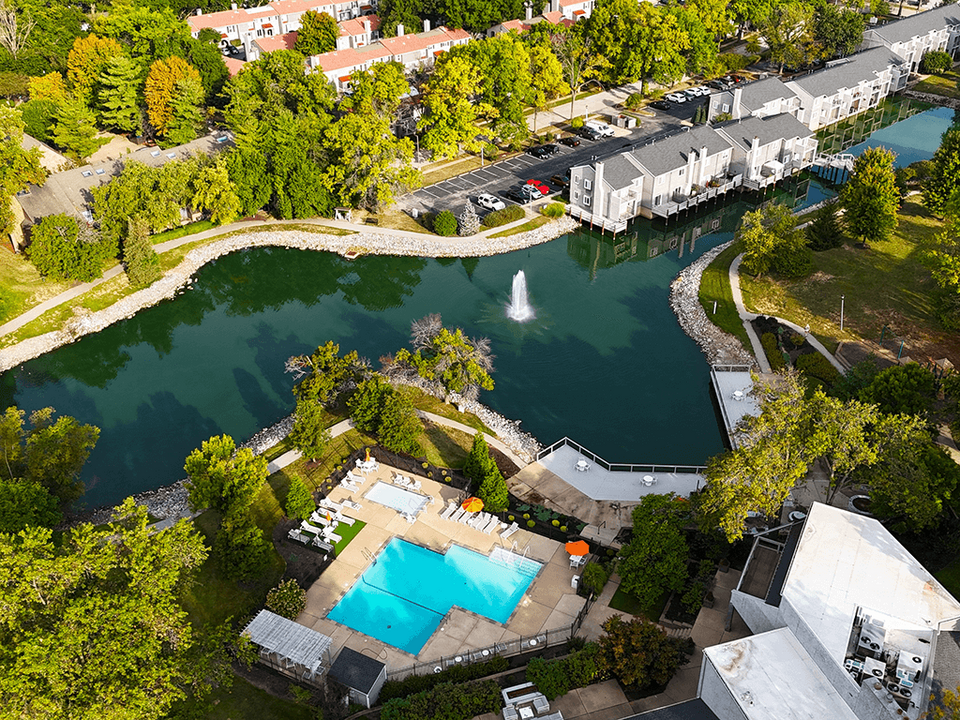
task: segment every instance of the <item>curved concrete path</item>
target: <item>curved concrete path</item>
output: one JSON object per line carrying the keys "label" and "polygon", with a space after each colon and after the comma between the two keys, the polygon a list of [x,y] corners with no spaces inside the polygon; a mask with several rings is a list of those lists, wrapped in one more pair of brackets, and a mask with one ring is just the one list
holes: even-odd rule
{"label": "curved concrete path", "polygon": [[[417,410],[418,414],[436,424],[459,430],[473,436],[477,431],[476,429],[454,420],[436,414]],[[303,457],[299,450],[294,449],[285,453],[268,463],[268,470],[271,475]],[[496,437],[483,433],[488,444],[503,453],[522,469],[527,463],[518,457],[512,450]],[[328,428],[332,439],[354,428],[352,420],[346,419]]]}
{"label": "curved concrete path", "polygon": [[[741,253],[732,262],[729,269],[729,279],[732,295],[739,315],[750,340],[758,364],[763,374],[772,372],[761,343],[750,321],[760,316],[745,309],[739,282],[739,268],[743,257]],[[805,337],[815,349],[819,351],[841,374],[845,374],[846,369],[822,344],[815,336],[791,321],[775,316],[771,316],[779,322],[789,327]]]}
{"label": "curved concrete path", "polygon": [[[283,225],[310,225],[347,230],[370,235],[379,234],[441,241],[448,248],[464,247],[495,234],[517,227],[529,221],[530,217],[526,216],[519,220],[466,237],[454,236],[446,237],[411,231],[318,218],[297,220],[239,221],[154,245],[155,251],[160,254],[187,244],[257,227],[274,225],[281,229]],[[108,269],[98,280],[79,284],[35,306],[0,326],[0,337],[14,332],[51,310],[82,295],[123,272],[122,264],[118,264]]]}

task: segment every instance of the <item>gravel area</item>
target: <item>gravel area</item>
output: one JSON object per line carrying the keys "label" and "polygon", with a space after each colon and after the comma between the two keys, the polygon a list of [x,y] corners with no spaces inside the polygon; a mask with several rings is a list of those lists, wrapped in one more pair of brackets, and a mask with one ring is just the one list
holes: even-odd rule
{"label": "gravel area", "polygon": [[755,358],[743,348],[738,338],[723,331],[710,321],[699,300],[699,289],[703,271],[712,262],[715,257],[733,243],[727,242],[706,252],[699,258],[680,272],[671,285],[670,304],[677,317],[681,327],[700,347],[710,364],[741,364],[755,366]]}

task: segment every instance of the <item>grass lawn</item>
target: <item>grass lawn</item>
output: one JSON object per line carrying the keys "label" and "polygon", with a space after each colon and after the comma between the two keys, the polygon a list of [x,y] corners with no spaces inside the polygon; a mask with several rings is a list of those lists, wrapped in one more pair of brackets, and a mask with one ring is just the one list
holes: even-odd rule
{"label": "grass lawn", "polygon": [[[898,230],[889,241],[874,244],[865,249],[848,246],[814,254],[815,275],[802,280],[775,280],[768,277],[757,279],[741,274],[740,281],[746,307],[754,312],[779,315],[802,326],[808,323],[815,335],[833,351],[839,341],[856,339],[877,340],[885,323],[901,336],[907,333],[920,337],[931,331],[939,332],[930,297],[935,285],[923,260],[923,255],[943,226],[918,201],[904,202]],[[844,332],[839,329],[841,294],[844,298]]]}
{"label": "grass lawn", "polygon": [[44,279],[32,264],[22,254],[18,255],[0,248],[0,321],[4,322],[21,314],[33,306],[70,288],[73,283],[67,282],[57,282]]}
{"label": "grass lawn", "polygon": [[953,71],[949,71],[941,75],[932,75],[927,78],[913,87],[914,91],[922,93],[929,93],[951,98],[960,98],[960,90],[958,90],[957,83],[960,79],[960,74]]}
{"label": "grass lawn", "polygon": [[[700,302],[711,321],[721,329],[737,337],[748,351],[752,351],[748,336],[734,304],[729,278],[729,267],[741,250],[740,244],[734,244],[719,254],[703,272],[699,293]],[[714,314],[714,301],[717,308]]]}
{"label": "grass lawn", "polygon": [[341,522],[337,524],[336,532],[342,539],[334,545],[335,551],[335,555],[338,556],[360,532],[365,525],[364,522],[358,520],[351,526]]}
{"label": "grass lawn", "polygon": [[665,593],[660,596],[656,602],[648,606],[644,606],[633,596],[618,587],[610,601],[609,607],[631,615],[642,617],[652,622],[657,622],[662,614],[669,598],[669,593]]}
{"label": "grass lawn", "polygon": [[171,240],[202,232],[215,227],[214,223],[208,220],[201,220],[192,223],[151,235],[150,240],[154,245]]}
{"label": "grass lawn", "polygon": [[[466,155],[459,159],[448,162],[438,164],[435,169],[425,169],[423,176],[422,185],[428,186],[472,171],[481,168],[481,160],[480,156]],[[484,167],[493,161],[488,157],[484,157]]]}
{"label": "grass lawn", "polygon": [[314,709],[278,698],[254,686],[242,678],[234,677],[233,687],[215,689],[210,699],[211,705],[204,716],[209,720],[261,720],[266,717],[272,720],[311,720],[316,717]]}
{"label": "grass lawn", "polygon": [[353,213],[354,222],[361,223],[371,217],[375,217],[379,223],[369,225],[370,232],[376,232],[380,229],[398,229],[430,235],[436,234],[422,225],[407,214],[395,206],[391,206],[375,213],[359,210]]}
{"label": "grass lawn", "polygon": [[536,229],[550,222],[552,219],[544,216],[538,216],[519,226],[496,233],[490,235],[489,238],[498,238],[510,236]]}
{"label": "grass lawn", "polygon": [[489,428],[475,415],[461,412],[453,405],[413,387],[402,387],[401,391],[408,395],[417,409],[435,414],[467,425],[495,437],[496,433]]}

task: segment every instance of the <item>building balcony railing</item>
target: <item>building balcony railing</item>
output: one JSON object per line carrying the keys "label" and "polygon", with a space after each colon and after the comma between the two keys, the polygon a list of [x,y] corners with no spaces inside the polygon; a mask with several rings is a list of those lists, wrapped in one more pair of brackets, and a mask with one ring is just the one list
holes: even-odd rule
{"label": "building balcony railing", "polygon": [[681,195],[682,199],[675,195],[673,200],[651,208],[654,215],[665,218],[678,213],[684,210],[691,209],[704,202],[726,193],[738,187],[742,181],[742,175],[736,175],[714,187],[708,186],[696,194],[685,197]]}

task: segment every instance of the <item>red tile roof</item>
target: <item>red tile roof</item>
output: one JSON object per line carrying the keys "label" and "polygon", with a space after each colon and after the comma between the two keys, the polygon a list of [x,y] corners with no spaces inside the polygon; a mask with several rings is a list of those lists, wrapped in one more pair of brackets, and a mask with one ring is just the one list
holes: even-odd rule
{"label": "red tile roof", "polygon": [[364,27],[364,21],[369,21],[371,32],[379,30],[380,26],[380,19],[376,14],[370,15],[339,22],[341,36],[358,36],[366,34]]}
{"label": "red tile roof", "polygon": [[452,43],[457,40],[466,40],[470,38],[470,34],[461,29],[451,30],[442,25],[432,30],[414,35],[405,35],[401,37],[386,38],[379,41],[394,55],[400,55],[425,50],[444,42]]}
{"label": "red tile roof", "polygon": [[298,32],[294,31],[285,34],[261,38],[257,38],[253,41],[260,49],[264,53],[280,50],[293,50],[298,36]]}
{"label": "red tile roof", "polygon": [[324,73],[353,68],[378,60],[390,57],[391,53],[378,42],[359,48],[348,48],[321,54],[315,57],[321,69]]}
{"label": "red tile roof", "polygon": [[232,57],[225,57],[224,62],[231,77],[237,75],[243,68],[246,64],[245,62]]}

